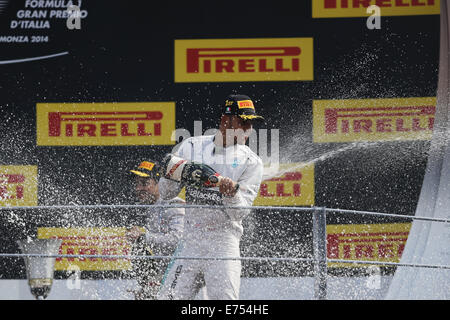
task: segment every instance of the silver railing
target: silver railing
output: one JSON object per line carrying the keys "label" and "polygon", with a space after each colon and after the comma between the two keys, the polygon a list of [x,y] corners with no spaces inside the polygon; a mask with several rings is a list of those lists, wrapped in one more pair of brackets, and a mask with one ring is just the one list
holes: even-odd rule
{"label": "silver railing", "polygon": [[[220,257],[158,256],[136,255],[97,255],[63,254],[53,255],[31,254],[9,253],[0,253],[0,258],[23,257],[64,258],[131,259],[176,259],[199,260],[230,260],[253,261],[299,262],[314,262],[314,298],[320,300],[326,299],[327,295],[327,285],[328,263],[343,263],[357,265],[368,265],[397,266],[419,268],[450,269],[450,265],[415,264],[380,261],[354,260],[344,259],[331,259],[327,257],[327,235],[326,231],[327,221],[327,213],[332,212],[340,214],[357,215],[366,215],[395,218],[399,219],[424,221],[444,223],[450,223],[450,219],[436,218],[376,212],[329,208],[325,207],[295,207],[273,206],[250,206],[246,207],[240,206],[198,205],[189,205],[170,204],[166,205],[66,205],[44,206],[0,207],[0,214],[5,211],[9,211],[24,210],[28,211],[45,210],[77,210],[100,209],[126,209],[137,208],[141,209],[156,208],[187,208],[230,209],[237,209],[285,211],[312,211],[313,229],[312,227],[313,239],[313,258],[287,257]],[[132,215],[139,215],[135,211]],[[140,214],[145,216],[145,213]]]}

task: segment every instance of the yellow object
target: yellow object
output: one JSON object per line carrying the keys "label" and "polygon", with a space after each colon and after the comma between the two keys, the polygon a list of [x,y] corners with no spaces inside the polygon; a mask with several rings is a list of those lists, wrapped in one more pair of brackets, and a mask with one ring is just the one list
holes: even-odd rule
{"label": "yellow object", "polygon": [[372,14],[367,13],[367,8],[372,5],[377,5],[380,9],[380,16],[398,16],[421,15],[431,15],[440,14],[440,0],[363,0],[365,1],[357,0],[312,0],[312,14],[313,18],[329,18],[352,17],[368,17]]}
{"label": "yellow object", "polygon": [[425,140],[431,139],[434,124],[436,97],[426,97],[424,98],[405,98],[371,99],[333,100],[313,100],[313,141],[317,143],[326,142],[380,141]]}
{"label": "yellow object", "polygon": [[[125,238],[127,228],[120,228],[38,228],[37,235],[38,239],[47,239],[54,238],[62,240],[59,254],[78,255],[131,255],[131,244]],[[73,270],[74,265],[81,270],[97,271],[108,270],[127,270],[131,268],[131,261],[128,259],[114,259],[84,258],[57,258],[55,264],[55,270]],[[145,228],[141,228],[141,231],[145,232]]]}
{"label": "yellow object", "polygon": [[232,82],[255,81],[310,81],[314,79],[313,70],[313,38],[258,38],[256,39],[212,39],[190,40],[175,40],[175,82]]}
{"label": "yellow object", "polygon": [[[314,164],[302,163],[292,163],[288,164],[280,164],[279,167],[278,172],[270,179],[265,180],[261,183],[258,195],[253,204],[255,206],[310,206],[314,205],[315,200],[314,181]],[[269,166],[264,168],[268,170]]]}
{"label": "yellow object", "polygon": [[41,146],[105,146],[138,145],[173,145],[172,134],[175,129],[175,102],[134,102],[130,103],[37,103],[37,144]]}
{"label": "yellow object", "polygon": [[29,166],[27,165],[23,166],[8,165],[4,166],[0,166],[0,206],[38,206],[38,171],[37,166]]}
{"label": "yellow object", "polygon": [[[330,259],[341,259],[365,261],[399,262],[404,249],[411,226],[411,223],[395,223],[391,224],[364,224],[356,225],[352,224],[342,225],[327,225],[327,257]],[[329,267],[365,267],[370,266],[365,264],[329,263]]]}

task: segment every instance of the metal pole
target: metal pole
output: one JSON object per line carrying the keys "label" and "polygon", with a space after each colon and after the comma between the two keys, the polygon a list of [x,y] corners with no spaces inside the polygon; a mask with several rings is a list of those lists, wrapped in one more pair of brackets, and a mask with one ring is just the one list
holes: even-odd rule
{"label": "metal pole", "polygon": [[317,300],[325,300],[327,293],[327,258],[326,235],[326,208],[317,208],[313,213],[313,239],[314,261],[314,298]]}

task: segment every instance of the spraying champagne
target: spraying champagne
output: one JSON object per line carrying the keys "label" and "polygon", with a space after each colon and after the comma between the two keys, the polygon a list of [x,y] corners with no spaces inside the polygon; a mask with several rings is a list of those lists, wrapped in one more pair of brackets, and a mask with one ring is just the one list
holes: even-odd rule
{"label": "spraying champagne", "polygon": [[[161,175],[168,179],[179,182],[183,184],[200,188],[204,187],[209,188],[220,186],[222,182],[225,178],[218,173],[208,165],[183,159],[169,153],[164,158],[161,164]],[[239,189],[239,184],[234,183],[235,192]]]}

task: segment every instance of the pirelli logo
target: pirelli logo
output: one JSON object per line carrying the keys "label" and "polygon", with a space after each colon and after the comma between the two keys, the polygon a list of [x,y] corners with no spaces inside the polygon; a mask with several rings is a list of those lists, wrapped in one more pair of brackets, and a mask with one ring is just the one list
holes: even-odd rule
{"label": "pirelli logo", "polygon": [[131,261],[128,259],[104,258],[99,258],[83,257],[83,255],[101,255],[105,256],[112,255],[130,255],[131,251],[131,245],[125,238],[126,228],[38,228],[37,237],[40,239],[48,239],[52,238],[61,239],[62,243],[59,249],[59,254],[64,255],[79,255],[82,257],[76,258],[57,258],[55,264],[55,270],[70,270],[70,267],[76,266],[83,270],[92,271],[115,270],[127,270],[131,268]]}
{"label": "pirelli logo", "polygon": [[345,100],[313,100],[313,136],[314,142],[336,142],[414,140],[431,140],[434,124],[436,98],[428,98],[371,99]]}
{"label": "pirelli logo", "polygon": [[253,205],[258,206],[289,206],[310,205],[314,205],[315,196],[314,189],[314,164],[300,163],[292,163],[288,164],[281,164],[278,171],[283,173],[281,175],[265,180],[261,183],[258,195],[255,199]]}
{"label": "pirelli logo", "polygon": [[249,108],[254,109],[254,106],[252,101],[250,100],[245,100],[243,101],[238,101],[238,108],[241,109]]}
{"label": "pirelli logo", "polygon": [[195,40],[175,40],[175,82],[212,82],[255,81],[308,81],[313,80],[313,38],[271,38],[269,39],[217,39]]}
{"label": "pirelli logo", "polygon": [[[327,257],[330,259],[339,259],[368,261],[395,262],[399,262],[405,247],[409,232],[411,227],[411,223],[397,223],[393,224],[339,225],[327,225]],[[344,263],[328,263],[332,267],[354,267],[369,266],[363,264],[355,265]]]}
{"label": "pirelli logo", "polygon": [[90,103],[64,104],[55,103],[43,104],[37,104],[37,145],[45,146],[116,145],[169,145],[174,143],[171,139],[171,135],[175,127],[175,103],[171,102],[153,103],[106,103],[102,104]]}
{"label": "pirelli logo", "polygon": [[351,17],[368,17],[367,8],[372,5],[376,5],[381,8],[381,16],[396,16],[419,15],[429,15],[440,14],[440,0],[312,0],[312,11],[313,18],[328,18]]}
{"label": "pirelli logo", "polygon": [[0,166],[0,206],[38,206],[38,197],[37,193],[38,187],[37,166],[15,166],[10,165],[6,166]]}

